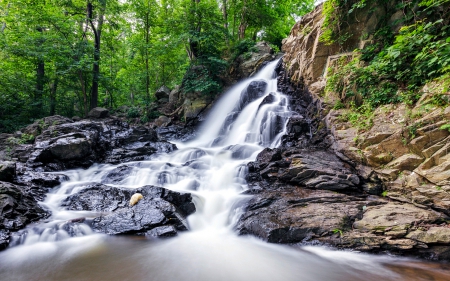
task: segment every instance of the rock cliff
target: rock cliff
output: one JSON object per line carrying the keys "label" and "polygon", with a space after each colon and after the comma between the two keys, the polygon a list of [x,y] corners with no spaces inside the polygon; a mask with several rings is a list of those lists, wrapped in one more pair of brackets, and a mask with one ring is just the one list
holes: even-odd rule
{"label": "rock cliff", "polygon": [[398,30],[399,12],[373,2],[351,14],[341,34],[351,34],[344,43],[325,44],[321,39],[324,29],[323,5],[317,6],[314,11],[302,18],[292,29],[288,38],[283,41],[283,68],[280,73],[281,89],[291,95],[292,108],[301,115],[290,120],[296,124],[289,127],[282,146],[276,153],[264,151],[258,156],[258,161],[249,165],[249,181],[253,189],[249,193],[256,194],[249,202],[237,227],[241,234],[253,234],[270,242],[283,243],[309,243],[316,241],[338,247],[370,251],[386,251],[438,259],[450,259],[450,225],[448,221],[450,213],[450,132],[440,127],[450,123],[450,105],[437,105],[431,102],[436,94],[442,95],[442,85],[429,83],[421,89],[422,97],[414,104],[390,104],[378,107],[364,121],[364,126],[358,126],[349,116],[351,110],[336,105],[346,94],[326,91],[328,71],[348,62],[358,54],[351,52],[374,42],[369,35],[380,26],[381,21],[387,21],[392,30]]}

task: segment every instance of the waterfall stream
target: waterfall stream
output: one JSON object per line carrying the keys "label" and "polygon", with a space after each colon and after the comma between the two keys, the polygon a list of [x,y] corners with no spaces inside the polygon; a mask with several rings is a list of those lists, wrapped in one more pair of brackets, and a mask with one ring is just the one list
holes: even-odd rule
{"label": "waterfall stream", "polygon": [[[246,164],[254,159],[264,147],[278,147],[290,115],[288,97],[278,91],[275,70],[278,61],[270,63],[255,76],[234,86],[216,103],[209,116],[201,127],[197,138],[187,143],[176,143],[179,150],[166,154],[155,155],[151,160],[113,165],[105,164],[93,166],[86,170],[73,170],[64,172],[70,179],[52,190],[42,204],[52,211],[52,216],[45,222],[30,226],[13,242],[11,247],[0,254],[0,280],[221,280],[347,280],[431,280],[427,279],[410,279],[406,276],[420,277],[416,271],[410,269],[410,265],[427,267],[417,261],[384,256],[372,256],[353,252],[333,251],[323,247],[314,246],[292,247],[265,243],[255,238],[237,236],[233,228],[240,215],[239,203],[248,196],[241,193],[247,189],[245,180]],[[99,215],[91,212],[69,211],[60,207],[62,200],[86,187],[88,183],[103,182],[111,171],[121,165],[131,166],[130,174],[114,185],[131,188],[136,188],[146,185],[155,185],[182,192],[192,192],[197,211],[187,218],[190,230],[170,239],[147,239],[138,237],[110,236],[94,233],[87,225],[81,224],[70,236],[62,226],[69,220]]]}

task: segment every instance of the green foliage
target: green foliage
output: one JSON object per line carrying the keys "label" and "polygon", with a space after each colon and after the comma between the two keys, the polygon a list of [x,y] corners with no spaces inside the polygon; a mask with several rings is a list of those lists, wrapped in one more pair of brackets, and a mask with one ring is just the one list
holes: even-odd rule
{"label": "green foliage", "polygon": [[248,39],[244,39],[242,40],[237,42],[231,49],[232,57],[231,55],[230,61],[233,61],[238,57],[243,54],[254,52],[258,51],[257,50],[255,46],[256,42],[252,40]]}
{"label": "green foliage", "polygon": [[343,235],[343,231],[340,229],[336,228],[331,231],[335,234],[339,234],[340,237],[344,236]]}
{"label": "green foliage", "polygon": [[141,115],[140,111],[138,107],[130,107],[127,112],[127,117],[130,118],[136,118],[140,116]]}
{"label": "green foliage", "polygon": [[[134,116],[145,121],[153,118],[153,111],[148,108],[155,99],[153,92],[163,85],[170,88],[183,83],[183,90],[197,92],[207,95],[213,95],[221,91],[223,75],[227,65],[224,59],[251,52],[256,39],[268,40],[274,46],[280,47],[281,41],[288,33],[296,18],[313,9],[313,1],[271,0],[243,0],[223,1],[207,0],[196,1],[186,0],[107,0],[36,1],[28,0],[0,1],[0,91],[0,132],[12,132],[42,117],[54,114],[66,116],[85,116],[88,110],[94,81],[93,68],[96,55],[100,54],[99,67],[98,105],[113,110],[122,106],[142,109],[137,117],[137,112],[124,112],[124,116]],[[95,36],[87,14],[87,2],[93,5],[93,25],[99,28],[100,14],[103,14],[100,50],[95,52]],[[244,33],[244,37],[239,36],[240,25]],[[193,57],[188,55],[187,50],[192,51]],[[42,73],[36,71],[41,66]]]}
{"label": "green foliage", "polygon": [[373,125],[373,114],[374,112],[372,108],[369,103],[365,103],[358,107],[352,102],[350,104],[350,108],[340,116],[341,121],[350,122],[352,125],[360,130],[366,130],[370,129]]}
{"label": "green foliage", "polygon": [[450,133],[450,124],[445,124],[441,126],[440,129],[443,130],[448,130]]}

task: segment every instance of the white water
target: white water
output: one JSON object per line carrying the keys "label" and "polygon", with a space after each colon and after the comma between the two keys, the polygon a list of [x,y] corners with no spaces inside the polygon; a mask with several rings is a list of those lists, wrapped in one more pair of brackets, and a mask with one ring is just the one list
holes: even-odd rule
{"label": "white water", "polygon": [[[52,210],[52,217],[45,223],[28,228],[26,234],[12,244],[19,244],[0,254],[0,280],[297,280],[385,280],[404,280],[400,275],[383,267],[383,263],[393,262],[393,258],[370,256],[347,252],[335,252],[322,248],[313,247],[301,249],[269,244],[250,237],[238,237],[233,230],[233,226],[239,217],[240,211],[235,205],[246,196],[240,195],[247,187],[244,177],[246,172],[246,163],[255,159],[256,155],[266,146],[274,147],[278,145],[285,126],[275,126],[276,122],[285,124],[290,115],[287,97],[278,91],[274,71],[277,62],[272,62],[253,78],[242,82],[231,89],[216,105],[202,127],[198,138],[188,143],[177,143],[179,150],[169,154],[161,154],[148,161],[125,163],[135,168],[117,185],[135,188],[150,184],[193,194],[197,211],[188,218],[190,231],[167,240],[148,240],[135,238],[113,237],[94,233],[86,224],[73,231],[77,237],[72,237],[62,228],[68,220],[81,217],[96,217],[96,213],[68,211],[59,207],[63,199],[86,187],[87,183],[102,182],[110,171],[117,167],[113,165],[96,165],[86,170],[65,171],[70,180],[55,188],[42,203]],[[241,94],[250,82],[262,79],[267,82],[267,88],[263,96],[248,104],[230,125],[228,116],[236,116]],[[260,106],[262,100],[272,92],[274,102]]]}

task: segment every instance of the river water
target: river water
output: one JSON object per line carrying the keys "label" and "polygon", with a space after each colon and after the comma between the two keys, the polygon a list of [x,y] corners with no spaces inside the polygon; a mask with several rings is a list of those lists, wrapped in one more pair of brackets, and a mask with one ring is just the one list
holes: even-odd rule
{"label": "river water", "polygon": [[141,237],[114,237],[95,233],[86,225],[80,225],[72,238],[62,227],[69,220],[82,217],[93,217],[99,215],[90,212],[68,211],[60,207],[61,201],[68,196],[77,192],[91,183],[104,181],[109,172],[121,165],[95,165],[86,170],[73,170],[64,172],[70,179],[52,190],[42,204],[52,211],[52,217],[45,222],[29,226],[20,238],[15,239],[10,248],[0,253],[0,280],[190,280],[194,281],[231,280],[259,280],[301,281],[312,280],[450,280],[450,266],[389,256],[376,256],[347,251],[336,251],[318,246],[288,246],[269,244],[252,237],[237,236],[233,228],[240,214],[239,202],[246,198],[242,193],[247,187],[245,180],[246,164],[254,159],[263,148],[278,146],[290,114],[288,97],[277,91],[275,68],[278,61],[269,64],[254,77],[237,84],[218,101],[200,130],[197,138],[187,143],[176,143],[179,150],[168,154],[160,154],[147,161],[125,163],[133,169],[117,186],[135,188],[150,184],[193,194],[197,212],[187,218],[190,230],[170,239],[148,239]]}

